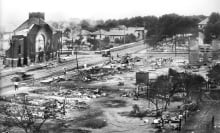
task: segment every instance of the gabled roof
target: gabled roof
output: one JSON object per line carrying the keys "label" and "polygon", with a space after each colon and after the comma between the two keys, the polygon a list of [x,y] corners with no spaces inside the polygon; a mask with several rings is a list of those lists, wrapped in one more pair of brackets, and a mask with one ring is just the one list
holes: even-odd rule
{"label": "gabled roof", "polygon": [[90,34],[93,35],[101,35],[99,34],[104,35],[108,32],[107,31],[100,29],[102,30],[98,30]]}
{"label": "gabled roof", "polygon": [[82,35],[86,36],[91,34],[92,33],[86,30],[82,30],[81,33]]}
{"label": "gabled roof", "polygon": [[111,36],[124,36],[126,33],[124,31],[120,30],[114,30],[107,32],[106,35]]}
{"label": "gabled roof", "polygon": [[210,18],[207,18],[203,20],[198,24],[201,25],[206,25],[208,23],[209,19]]}
{"label": "gabled roof", "polygon": [[128,27],[128,30],[135,30],[136,31],[141,30],[145,30],[144,27]]}
{"label": "gabled roof", "polygon": [[27,20],[15,29],[14,32],[20,32],[18,31],[28,30],[34,25],[40,25],[45,24],[49,25],[49,26],[53,32],[55,29],[53,27],[48,24],[41,18],[31,18]]}

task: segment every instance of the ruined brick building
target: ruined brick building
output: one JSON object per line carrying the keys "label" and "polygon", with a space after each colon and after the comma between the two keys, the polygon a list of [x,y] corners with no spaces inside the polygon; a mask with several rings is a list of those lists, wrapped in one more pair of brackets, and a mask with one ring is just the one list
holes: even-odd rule
{"label": "ruined brick building", "polygon": [[6,52],[6,65],[14,67],[19,66],[28,65],[31,63],[37,63],[47,61],[56,58],[61,44],[60,37],[61,39],[61,33],[45,22],[45,17],[44,13],[40,13],[39,12],[35,13],[29,13],[29,18],[23,23],[19,26],[13,31],[13,35],[10,42],[10,47]]}

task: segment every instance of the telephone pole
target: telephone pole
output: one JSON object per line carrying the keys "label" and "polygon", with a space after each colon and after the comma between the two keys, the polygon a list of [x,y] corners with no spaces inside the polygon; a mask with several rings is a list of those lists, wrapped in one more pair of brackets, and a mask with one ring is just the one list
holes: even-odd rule
{"label": "telephone pole", "polygon": [[125,26],[124,28],[124,45],[125,43]]}

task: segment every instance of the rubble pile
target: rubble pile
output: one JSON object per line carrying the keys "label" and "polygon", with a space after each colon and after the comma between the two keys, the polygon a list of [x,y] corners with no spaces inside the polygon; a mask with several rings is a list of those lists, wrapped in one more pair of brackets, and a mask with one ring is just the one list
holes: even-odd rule
{"label": "rubble pile", "polygon": [[167,58],[163,57],[165,58],[157,58],[153,60],[150,62],[151,66],[155,66],[153,67],[158,68],[165,67],[171,65],[172,62],[173,64],[173,58],[171,57],[172,58]]}
{"label": "rubble pile", "polygon": [[128,55],[123,56],[119,59],[115,59],[115,60],[112,59],[106,62],[101,66],[97,66],[86,69],[80,70],[79,74],[78,74],[82,81],[89,81],[98,80],[102,80],[104,76],[117,74],[121,74],[122,72],[131,71],[134,66],[135,61],[136,62],[138,62],[142,59],[140,57],[136,57],[138,56],[132,58],[131,56],[127,54]]}
{"label": "rubble pile", "polygon": [[81,87],[79,88],[75,88],[74,90],[68,89],[64,89],[57,91],[55,91],[51,93],[53,95],[51,96],[56,96],[70,98],[79,98],[83,99],[96,98],[108,95],[106,93],[101,91],[101,90],[97,88],[98,89],[92,88],[85,88]]}

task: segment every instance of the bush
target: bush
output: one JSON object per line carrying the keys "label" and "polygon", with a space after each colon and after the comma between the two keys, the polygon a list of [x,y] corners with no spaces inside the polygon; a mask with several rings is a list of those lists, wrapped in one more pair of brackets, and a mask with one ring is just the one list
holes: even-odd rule
{"label": "bush", "polygon": [[107,122],[105,120],[101,119],[93,118],[95,119],[90,119],[85,121],[81,126],[89,128],[97,129],[100,128],[107,126]]}
{"label": "bush", "polygon": [[130,35],[126,35],[125,42],[126,43],[131,43],[136,41],[136,36],[132,34],[128,34]]}
{"label": "bush", "polygon": [[198,104],[194,103],[190,103],[192,104],[188,104],[184,105],[183,109],[184,107],[184,110],[188,110],[192,112],[197,111],[199,108]]}
{"label": "bush", "polygon": [[117,44],[122,44],[123,42],[121,39],[117,38],[115,40],[116,45]]}
{"label": "bush", "polygon": [[108,45],[104,47],[104,49],[108,49],[113,48],[113,45]]}

